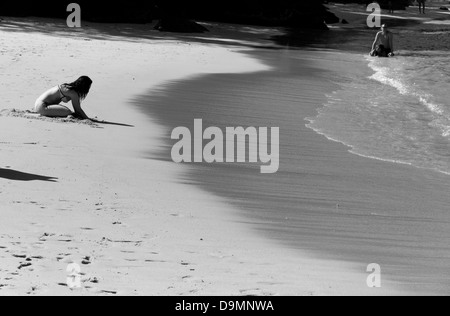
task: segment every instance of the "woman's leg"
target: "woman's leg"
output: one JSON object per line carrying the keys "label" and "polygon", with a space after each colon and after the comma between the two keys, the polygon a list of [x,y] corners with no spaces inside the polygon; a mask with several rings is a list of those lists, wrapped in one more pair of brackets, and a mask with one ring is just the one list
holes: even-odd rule
{"label": "woman's leg", "polygon": [[68,117],[68,116],[73,114],[71,110],[64,106],[60,105],[48,105],[44,103],[40,103],[35,106],[35,108],[36,112],[40,114],[41,116],[50,117],[58,117],[63,118]]}

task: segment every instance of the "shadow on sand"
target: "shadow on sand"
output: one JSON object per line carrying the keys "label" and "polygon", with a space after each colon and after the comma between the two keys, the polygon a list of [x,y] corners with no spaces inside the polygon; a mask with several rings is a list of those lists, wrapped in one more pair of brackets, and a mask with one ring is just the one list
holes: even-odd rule
{"label": "shadow on sand", "polygon": [[[144,40],[148,40],[155,41],[159,40],[180,41],[186,41],[204,44],[210,44],[248,47],[253,48],[278,49],[267,37],[266,33],[268,28],[235,25],[231,24],[212,23],[204,23],[206,27],[211,29],[211,34],[209,35],[194,33],[176,33],[160,32],[153,29],[154,23],[144,24],[106,24],[91,22],[84,23],[82,28],[68,28],[65,20],[57,19],[30,17],[26,18],[14,17],[7,17],[0,25],[0,30],[7,32],[24,32],[63,37],[74,37],[79,40],[90,41],[102,40],[115,41],[122,41],[140,43]],[[277,28],[269,28],[272,31]]]}
{"label": "shadow on sand", "polygon": [[57,178],[44,176],[37,175],[33,174],[25,173],[9,169],[6,169],[0,168],[0,178],[2,178],[17,181],[39,181],[56,182]]}
{"label": "shadow on sand", "polygon": [[95,119],[91,119],[91,121],[98,124],[107,125],[112,125],[126,127],[135,127],[134,125],[124,124],[125,123],[120,123],[105,121],[100,121]]}

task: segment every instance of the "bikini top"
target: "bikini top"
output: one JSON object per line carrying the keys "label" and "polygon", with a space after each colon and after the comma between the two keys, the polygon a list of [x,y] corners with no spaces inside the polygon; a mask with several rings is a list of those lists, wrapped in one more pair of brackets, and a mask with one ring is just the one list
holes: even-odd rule
{"label": "bikini top", "polygon": [[65,96],[61,89],[61,87],[62,86],[58,85],[59,90],[61,99],[60,98],[60,102],[68,103],[71,100],[66,96]]}

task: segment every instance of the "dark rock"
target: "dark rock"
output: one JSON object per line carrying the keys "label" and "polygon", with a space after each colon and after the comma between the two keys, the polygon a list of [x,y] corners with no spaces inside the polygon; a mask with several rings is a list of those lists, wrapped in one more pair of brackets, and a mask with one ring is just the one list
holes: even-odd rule
{"label": "dark rock", "polygon": [[326,24],[336,24],[340,22],[340,20],[334,13],[327,11],[326,11],[325,15],[324,20]]}
{"label": "dark rock", "polygon": [[344,24],[349,24],[349,22],[347,20],[343,19],[341,23]]}
{"label": "dark rock", "polygon": [[187,19],[177,18],[168,18],[168,17],[160,20],[154,28],[159,31],[164,32],[190,33],[201,33],[210,32],[207,28],[193,21]]}
{"label": "dark rock", "polygon": [[449,8],[445,7],[440,7],[440,10],[447,11],[449,11]]}

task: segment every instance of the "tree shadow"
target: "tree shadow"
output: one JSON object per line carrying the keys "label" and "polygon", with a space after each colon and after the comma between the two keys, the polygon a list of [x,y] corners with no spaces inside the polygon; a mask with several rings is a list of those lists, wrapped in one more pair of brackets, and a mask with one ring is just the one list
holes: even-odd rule
{"label": "tree shadow", "polygon": [[[205,34],[191,33],[176,33],[160,32],[153,29],[156,22],[147,24],[128,24],[124,23],[118,24],[107,24],[92,22],[83,22],[82,28],[68,28],[65,20],[58,19],[31,17],[6,17],[0,25],[1,30],[7,32],[24,32],[40,34],[44,34],[49,36],[75,38],[87,41],[105,40],[110,41],[122,41],[140,43],[144,40],[156,41],[159,40],[186,41],[204,44],[210,44],[247,47],[252,48],[265,48],[278,49],[268,37],[266,33],[268,27],[263,27],[245,26],[212,22],[206,22],[201,24],[211,30],[209,35]],[[273,27],[268,29],[283,29]],[[254,31],[259,29],[260,31],[255,33]]]}
{"label": "tree shadow", "polygon": [[10,169],[6,169],[0,168],[0,178],[17,181],[36,181],[57,182],[57,178],[44,176],[26,173],[25,173]]}

